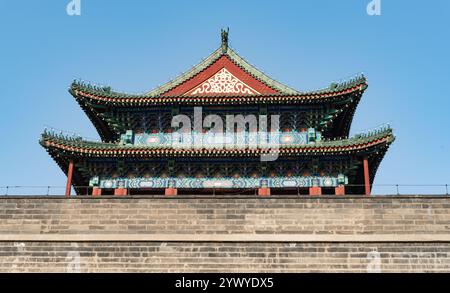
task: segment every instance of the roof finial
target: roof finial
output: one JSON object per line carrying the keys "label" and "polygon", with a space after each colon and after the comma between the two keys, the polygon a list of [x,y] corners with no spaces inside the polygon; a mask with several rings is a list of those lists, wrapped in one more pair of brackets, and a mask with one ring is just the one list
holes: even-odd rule
{"label": "roof finial", "polygon": [[228,29],[221,29],[221,42],[222,53],[226,53],[228,49],[228,41],[229,27],[226,28]]}

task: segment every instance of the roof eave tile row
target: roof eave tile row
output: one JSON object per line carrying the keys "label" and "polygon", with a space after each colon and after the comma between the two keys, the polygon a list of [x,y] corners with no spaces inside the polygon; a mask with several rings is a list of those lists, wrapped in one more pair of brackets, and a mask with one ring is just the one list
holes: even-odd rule
{"label": "roof eave tile row", "polygon": [[[269,148],[265,149],[211,149],[207,148],[197,149],[153,148],[142,146],[126,146],[109,143],[99,143],[80,140],[67,140],[47,135],[42,135],[41,144],[47,149],[52,149],[56,151],[68,152],[74,155],[93,157],[165,157],[170,156],[193,157],[216,156],[255,156],[274,153],[274,150]],[[395,139],[390,130],[370,137],[360,138],[356,138],[334,141],[328,141],[310,145],[292,146],[281,146],[276,153],[280,155],[307,155],[348,154],[360,151],[366,151],[372,148],[388,146]]]}
{"label": "roof eave tile row", "polygon": [[184,96],[151,97],[141,96],[115,96],[108,93],[72,85],[71,90],[72,95],[78,99],[87,99],[92,102],[114,105],[135,105],[140,106],[164,104],[208,104],[212,103],[219,104],[226,104],[241,103],[239,104],[270,103],[284,102],[291,103],[310,103],[321,102],[331,98],[332,99],[339,98],[355,92],[363,92],[367,87],[367,83],[361,80],[361,83],[352,85],[346,88],[337,90],[321,91],[299,94],[250,95],[241,95],[237,96],[233,95],[193,96],[188,97]]}

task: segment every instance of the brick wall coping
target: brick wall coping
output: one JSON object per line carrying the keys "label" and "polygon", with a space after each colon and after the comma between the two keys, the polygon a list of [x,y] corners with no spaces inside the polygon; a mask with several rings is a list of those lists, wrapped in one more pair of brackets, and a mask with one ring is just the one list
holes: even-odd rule
{"label": "brick wall coping", "polygon": [[381,243],[392,242],[396,243],[407,242],[450,242],[450,234],[406,234],[394,235],[390,234],[350,235],[322,234],[270,234],[0,234],[0,242],[68,242],[301,242],[340,243],[351,242],[349,243],[362,242]]}
{"label": "brick wall coping", "polygon": [[418,195],[373,195],[369,196],[361,195],[346,195],[342,196],[330,195],[310,196],[286,195],[275,195],[264,197],[253,195],[218,195],[214,196],[210,195],[181,195],[177,196],[151,195],[144,195],[134,196],[130,195],[121,197],[110,195],[103,195],[100,197],[95,198],[91,196],[75,196],[68,198],[62,195],[60,196],[48,196],[42,195],[38,196],[34,195],[0,195],[0,200],[11,199],[43,199],[74,200],[83,200],[90,199],[94,201],[96,200],[109,199],[126,200],[145,199],[156,199],[179,200],[202,199],[259,199],[263,200],[286,199],[317,200],[315,199],[333,199],[337,200],[344,199],[360,199],[364,200],[389,199],[403,199],[414,198],[421,199],[419,198],[434,199],[434,198],[441,199],[443,198],[450,199],[450,195],[443,194],[441,195],[424,195],[420,194]]}

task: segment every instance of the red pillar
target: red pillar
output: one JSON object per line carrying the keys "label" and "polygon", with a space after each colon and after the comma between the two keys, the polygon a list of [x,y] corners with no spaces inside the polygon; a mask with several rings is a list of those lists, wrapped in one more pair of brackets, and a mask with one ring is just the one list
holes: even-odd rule
{"label": "red pillar", "polygon": [[176,188],[168,187],[170,188],[166,188],[165,191],[165,195],[168,196],[176,196],[177,194],[177,190]]}
{"label": "red pillar", "polygon": [[92,195],[95,197],[97,196],[101,196],[102,190],[101,188],[97,187],[93,187]]}
{"label": "red pillar", "polygon": [[322,191],[321,187],[317,186],[312,186],[314,187],[309,187],[309,195],[312,196],[322,195]]}
{"label": "red pillar", "polygon": [[264,187],[266,188],[258,188],[258,195],[261,196],[270,196],[271,192],[270,194],[270,188]]}
{"label": "red pillar", "polygon": [[345,187],[344,185],[340,185],[336,187],[335,188],[335,195],[337,195],[342,196],[340,195],[345,195]]}
{"label": "red pillar", "polygon": [[73,169],[74,165],[73,164],[73,160],[70,160],[69,163],[67,177],[66,189],[65,194],[68,197],[70,197],[71,193],[71,189],[73,173]]}
{"label": "red pillar", "polygon": [[370,195],[371,191],[370,183],[369,172],[368,158],[366,157],[364,157],[363,161],[364,173],[364,177],[365,191],[365,195]]}
{"label": "red pillar", "polygon": [[127,194],[127,189],[125,188],[116,188],[114,191],[114,195],[117,196],[126,196]]}

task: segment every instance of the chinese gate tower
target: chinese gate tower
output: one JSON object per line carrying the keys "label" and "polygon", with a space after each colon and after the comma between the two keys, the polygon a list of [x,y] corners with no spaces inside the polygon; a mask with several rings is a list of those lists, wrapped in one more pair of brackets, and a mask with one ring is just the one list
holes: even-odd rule
{"label": "chinese gate tower", "polygon": [[[350,126],[357,106],[367,86],[364,75],[343,83],[333,83],[327,88],[310,92],[297,91],[269,77],[247,62],[228,46],[228,31],[223,30],[221,46],[199,64],[173,80],[145,94],[135,95],[117,92],[108,87],[100,87],[76,81],[72,83],[69,90],[96,128],[102,142],[87,141],[79,137],[66,136],[49,130],[43,133],[40,143],[68,176],[66,195],[70,195],[71,186],[80,195],[91,194],[95,196],[108,195],[159,194],[174,195],[210,193],[237,194],[253,193],[263,196],[282,194],[308,194],[312,195],[329,194],[370,194],[371,186],[378,167],[394,137],[390,128],[386,127],[370,133],[349,137]],[[228,117],[239,117],[256,117],[260,127],[256,130],[245,124],[243,131],[220,136],[205,125],[208,116],[223,120],[224,127]],[[203,123],[202,128],[181,134],[173,125],[173,117],[186,117],[193,121],[198,113]],[[275,160],[262,160],[263,155],[276,154]],[[277,117],[278,129],[271,128],[273,117]]]}

